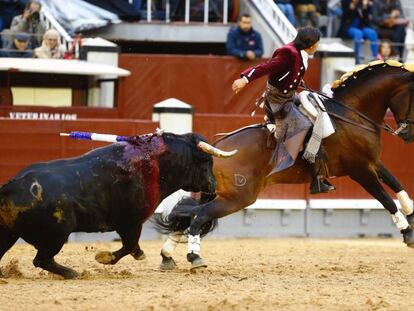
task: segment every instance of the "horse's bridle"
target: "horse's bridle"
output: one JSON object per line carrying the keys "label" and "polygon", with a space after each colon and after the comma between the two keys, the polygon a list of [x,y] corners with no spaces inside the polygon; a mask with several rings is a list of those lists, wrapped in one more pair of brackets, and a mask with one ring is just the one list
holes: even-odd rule
{"label": "horse's bridle", "polygon": [[410,117],[411,110],[412,108],[413,90],[410,90],[409,103],[405,119],[401,120],[397,120],[397,124],[400,126],[390,134],[397,136],[411,124],[413,124],[414,122]]}

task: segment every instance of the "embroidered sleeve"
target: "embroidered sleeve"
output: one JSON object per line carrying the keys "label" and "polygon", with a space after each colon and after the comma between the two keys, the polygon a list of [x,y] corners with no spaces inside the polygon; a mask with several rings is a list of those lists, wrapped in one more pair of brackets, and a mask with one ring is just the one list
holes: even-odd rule
{"label": "embroidered sleeve", "polygon": [[289,70],[289,64],[292,60],[292,57],[290,51],[286,49],[280,49],[273,58],[270,59],[263,63],[253,67],[251,67],[241,73],[241,77],[246,77],[250,82],[265,75],[282,75]]}

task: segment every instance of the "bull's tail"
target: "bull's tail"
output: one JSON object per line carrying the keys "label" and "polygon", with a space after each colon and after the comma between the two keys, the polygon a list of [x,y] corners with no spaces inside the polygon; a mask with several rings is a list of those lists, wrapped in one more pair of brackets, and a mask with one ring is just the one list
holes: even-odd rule
{"label": "bull's tail", "polygon": [[[182,232],[190,227],[192,217],[196,214],[200,207],[200,202],[197,201],[189,197],[185,197],[178,202],[174,207],[169,215],[165,217],[161,214],[154,215],[154,220],[155,228],[158,233],[164,234],[168,234],[176,232]],[[206,235],[215,229],[217,225],[217,219],[213,219],[202,226],[200,235],[202,237]],[[201,202],[206,202],[208,201],[202,198]]]}

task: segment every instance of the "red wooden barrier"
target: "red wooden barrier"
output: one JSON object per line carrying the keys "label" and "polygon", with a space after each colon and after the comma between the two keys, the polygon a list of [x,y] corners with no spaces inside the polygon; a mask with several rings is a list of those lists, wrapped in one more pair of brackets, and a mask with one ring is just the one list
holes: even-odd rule
{"label": "red wooden barrier", "polygon": [[[232,82],[237,78],[244,69],[264,61],[265,59],[251,62],[241,61],[233,57],[223,56],[170,55],[121,54],[119,66],[130,71],[132,75],[120,81],[119,106],[121,117],[147,119],[151,117],[152,105],[170,97],[174,97],[194,106],[197,113],[250,114],[256,98],[263,92],[266,82],[265,77],[251,83],[248,87],[235,96],[231,89]],[[305,76],[305,80],[309,86],[315,89],[319,89],[320,81],[320,58],[310,59],[309,68]]]}

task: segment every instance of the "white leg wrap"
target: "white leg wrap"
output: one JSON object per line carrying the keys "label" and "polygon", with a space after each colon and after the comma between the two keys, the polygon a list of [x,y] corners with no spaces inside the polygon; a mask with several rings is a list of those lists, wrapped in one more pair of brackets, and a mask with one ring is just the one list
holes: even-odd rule
{"label": "white leg wrap", "polygon": [[192,253],[191,252],[195,254],[200,255],[200,246],[201,242],[200,235],[191,236],[193,235],[188,235],[188,253]]}
{"label": "white leg wrap", "polygon": [[411,200],[406,192],[407,191],[402,190],[396,194],[399,201],[401,205],[402,211],[404,214],[405,215],[409,215],[413,213],[413,201]]}
{"label": "white leg wrap", "polygon": [[393,221],[396,226],[400,231],[408,228],[409,226],[409,225],[404,215],[399,211],[393,215],[391,215]]}
{"label": "white leg wrap", "polygon": [[178,244],[183,236],[181,233],[179,234],[174,233],[169,235],[167,240],[164,244],[161,251],[164,256],[168,257],[172,257],[173,254]]}

